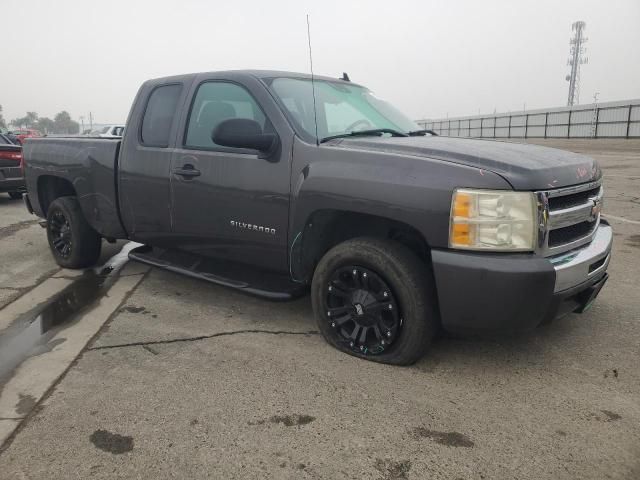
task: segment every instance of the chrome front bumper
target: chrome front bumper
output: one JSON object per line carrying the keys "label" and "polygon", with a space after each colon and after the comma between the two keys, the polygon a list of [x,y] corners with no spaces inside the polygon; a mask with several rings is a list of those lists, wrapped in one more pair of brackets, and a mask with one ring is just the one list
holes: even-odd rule
{"label": "chrome front bumper", "polygon": [[547,259],[553,264],[556,274],[554,293],[558,293],[599,277],[605,272],[610,261],[613,237],[612,228],[603,220],[599,225],[591,242],[585,246]]}

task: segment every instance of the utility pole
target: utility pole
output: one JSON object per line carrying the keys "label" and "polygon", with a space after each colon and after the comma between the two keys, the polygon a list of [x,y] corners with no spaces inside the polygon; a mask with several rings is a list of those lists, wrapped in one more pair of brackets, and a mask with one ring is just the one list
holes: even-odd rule
{"label": "utility pole", "polygon": [[571,67],[570,74],[565,77],[565,80],[569,82],[569,86],[567,106],[572,106],[579,103],[580,65],[588,63],[588,58],[583,56],[587,49],[582,46],[588,39],[583,35],[587,24],[583,21],[577,21],[572,24],[573,37],[570,40],[570,50],[569,57],[566,64]]}
{"label": "utility pole", "polygon": [[90,130],[93,131],[93,119],[92,112],[89,112],[89,116]]}

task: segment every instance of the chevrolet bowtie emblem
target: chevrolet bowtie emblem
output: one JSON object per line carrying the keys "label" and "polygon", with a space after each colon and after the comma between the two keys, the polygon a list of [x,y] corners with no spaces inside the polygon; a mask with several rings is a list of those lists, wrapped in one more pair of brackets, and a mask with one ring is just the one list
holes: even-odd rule
{"label": "chevrolet bowtie emblem", "polygon": [[602,201],[599,199],[593,199],[593,205],[591,209],[591,217],[595,219],[596,218],[597,218],[601,211],[602,207]]}

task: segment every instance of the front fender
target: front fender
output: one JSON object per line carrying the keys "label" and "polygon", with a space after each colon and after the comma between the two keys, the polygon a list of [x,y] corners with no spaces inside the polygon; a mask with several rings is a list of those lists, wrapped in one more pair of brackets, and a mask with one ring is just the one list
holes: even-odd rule
{"label": "front fender", "polygon": [[488,171],[435,159],[395,154],[347,149],[329,145],[309,145],[296,138],[293,157],[289,244],[293,253],[313,213],[322,210],[338,210],[378,216],[407,224],[419,232],[429,246],[436,248],[447,248],[451,196],[455,188],[463,187],[512,190],[511,186],[501,176]]}

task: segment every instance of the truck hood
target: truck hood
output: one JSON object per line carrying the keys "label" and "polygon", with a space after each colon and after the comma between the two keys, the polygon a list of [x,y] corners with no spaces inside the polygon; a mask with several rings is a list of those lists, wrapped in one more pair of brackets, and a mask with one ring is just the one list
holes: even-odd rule
{"label": "truck hood", "polygon": [[459,164],[493,172],[501,176],[517,190],[542,190],[563,187],[598,180],[601,176],[600,167],[594,159],[580,154],[536,145],[473,139],[429,136],[420,137],[356,137],[335,140],[327,144],[342,148],[383,152],[394,155],[421,157]]}

